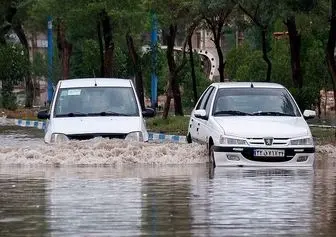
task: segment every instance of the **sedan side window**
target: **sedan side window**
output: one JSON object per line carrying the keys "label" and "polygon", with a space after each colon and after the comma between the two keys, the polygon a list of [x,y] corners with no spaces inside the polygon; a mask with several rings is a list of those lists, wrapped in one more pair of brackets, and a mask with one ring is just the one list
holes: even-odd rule
{"label": "sedan side window", "polygon": [[207,90],[199,104],[197,105],[196,110],[201,109],[205,109],[207,102],[208,102],[210,93],[213,91],[214,87],[209,87],[209,89]]}
{"label": "sedan side window", "polygon": [[209,96],[207,102],[205,106],[205,109],[208,116],[210,113],[210,111],[213,99],[215,95],[215,91],[217,91],[213,88],[210,95]]}
{"label": "sedan side window", "polygon": [[196,106],[196,110],[197,110],[201,109],[201,105],[204,103],[205,99],[208,94],[208,93],[211,88],[210,86],[204,93],[201,97]]}

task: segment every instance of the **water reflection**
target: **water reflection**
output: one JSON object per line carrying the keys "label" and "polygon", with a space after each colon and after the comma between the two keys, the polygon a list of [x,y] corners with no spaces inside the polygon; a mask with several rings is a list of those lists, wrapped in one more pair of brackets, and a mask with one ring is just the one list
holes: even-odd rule
{"label": "water reflection", "polygon": [[27,168],[0,167],[0,236],[44,236],[48,235],[59,236],[244,236],[331,236],[336,230],[336,206],[335,188],[336,176],[334,171],[335,163],[331,160],[318,163],[314,169],[219,168],[209,177],[208,169],[205,165],[195,166],[96,168]]}
{"label": "water reflection", "polygon": [[190,178],[186,177],[178,178],[180,177],[172,177],[170,178],[162,178],[154,179],[152,178],[143,180],[142,185],[143,198],[142,205],[142,234],[150,236],[158,236],[164,233],[164,236],[186,236],[184,237],[192,236],[192,211],[189,203],[192,196],[192,192],[190,182]]}
{"label": "water reflection", "polygon": [[214,177],[209,184],[208,191],[212,190],[209,203],[211,203],[209,212],[210,220],[210,236],[240,236],[244,235],[261,236],[267,236],[272,232],[272,236],[287,235],[294,235],[299,234],[305,236],[309,236],[311,232],[313,203],[313,180],[314,174],[313,169],[300,170],[296,169],[249,169],[216,169]]}
{"label": "water reflection", "polygon": [[47,185],[45,180],[36,178],[24,179],[0,175],[0,236],[45,236],[48,229],[48,223],[46,219],[46,208],[47,206],[45,197],[47,197],[46,190]]}

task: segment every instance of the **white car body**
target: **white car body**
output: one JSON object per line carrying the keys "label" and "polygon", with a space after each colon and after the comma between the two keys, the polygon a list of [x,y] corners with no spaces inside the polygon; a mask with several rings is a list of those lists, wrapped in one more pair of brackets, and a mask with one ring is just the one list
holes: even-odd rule
{"label": "white car body", "polygon": [[[308,110],[304,111],[304,117],[301,113],[294,99],[287,89],[281,85],[273,83],[251,82],[226,82],[224,83],[213,83],[204,91],[191,114],[188,130],[187,138],[188,142],[194,141],[207,144],[209,151],[209,160],[214,166],[312,166],[315,158],[315,148],[311,132],[305,118],[311,118],[315,116],[315,111]],[[215,113],[215,105],[222,106],[217,100],[223,97],[236,99],[242,96],[246,96],[244,91],[251,94],[252,98],[258,98],[258,94],[254,95],[254,91],[260,91],[268,96],[267,98],[275,98],[271,93],[285,93],[288,97],[280,102],[290,106],[295,115],[271,115],[275,112],[265,114],[258,110],[252,106],[246,106],[246,110],[255,111],[258,113],[249,113],[244,115],[236,114],[230,112],[224,116],[221,112]],[[274,102],[270,101],[263,104],[271,103],[270,109]],[[232,97],[224,91],[233,93]],[[231,103],[227,103],[227,106],[235,106]],[[243,103],[239,106],[244,107],[246,102]]]}
{"label": "white car body", "polygon": [[[87,79],[76,79],[62,80],[58,82],[50,107],[50,111],[43,111],[39,112],[38,117],[44,119],[48,119],[46,124],[44,142],[49,143],[73,139],[84,140],[90,139],[97,137],[117,138],[122,139],[140,141],[148,141],[148,134],[143,116],[146,116],[146,111],[142,111],[135,89],[131,80],[127,79],[107,78],[89,78]],[[126,98],[125,103],[131,101],[135,109],[136,115],[127,116],[108,114],[96,114],[92,117],[90,114],[79,116],[74,115],[68,116],[58,116],[56,109],[58,101],[61,96],[65,96],[76,95],[81,96],[79,91],[87,90],[90,94],[91,88],[106,90],[119,90],[123,87],[130,94],[132,98]],[[93,110],[100,105],[90,100],[84,105],[88,108]],[[75,113],[77,108],[74,107],[71,112]],[[109,91],[106,95],[112,95]],[[154,116],[154,112],[148,116]]]}

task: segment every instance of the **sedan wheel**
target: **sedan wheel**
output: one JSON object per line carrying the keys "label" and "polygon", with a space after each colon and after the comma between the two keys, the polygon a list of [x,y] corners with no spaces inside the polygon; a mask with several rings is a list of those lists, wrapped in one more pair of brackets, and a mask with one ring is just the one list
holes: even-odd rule
{"label": "sedan wheel", "polygon": [[192,143],[192,141],[190,133],[189,133],[186,138],[187,142],[188,143]]}
{"label": "sedan wheel", "polygon": [[210,167],[214,168],[216,167],[214,155],[214,147],[215,146],[211,145],[209,151],[209,163]]}

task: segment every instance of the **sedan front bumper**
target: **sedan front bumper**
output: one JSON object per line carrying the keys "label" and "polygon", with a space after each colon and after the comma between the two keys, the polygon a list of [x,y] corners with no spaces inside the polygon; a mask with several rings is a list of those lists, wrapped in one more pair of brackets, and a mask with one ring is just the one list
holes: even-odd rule
{"label": "sedan front bumper", "polygon": [[[214,146],[214,155],[216,166],[279,166],[283,167],[294,166],[313,166],[315,158],[315,147],[304,147],[278,148],[273,148],[245,147],[230,147]],[[271,150],[279,150],[284,151],[284,156],[257,156],[253,153],[256,149]]]}

